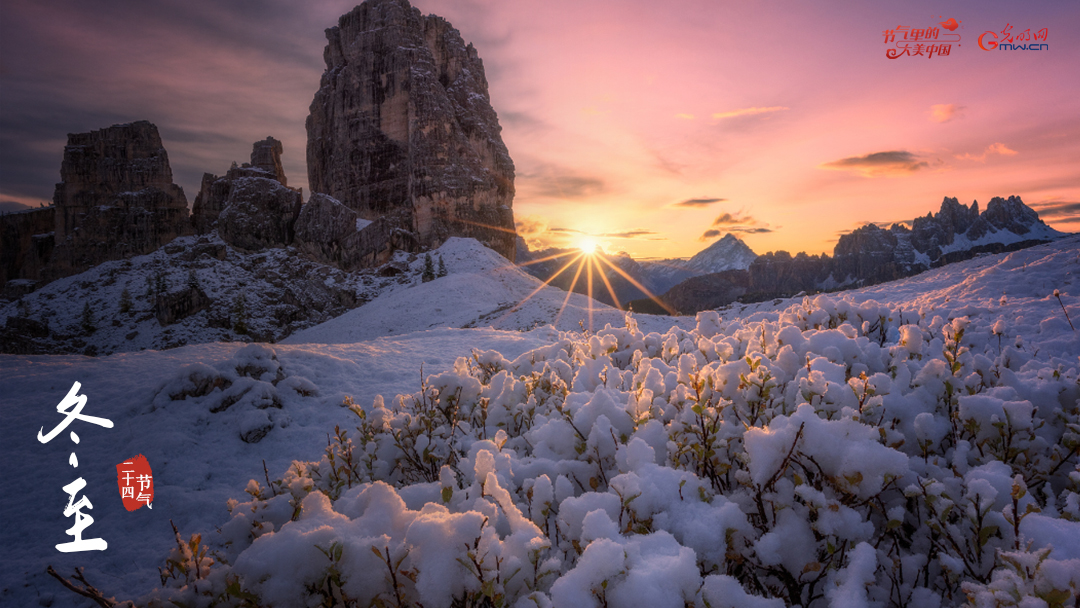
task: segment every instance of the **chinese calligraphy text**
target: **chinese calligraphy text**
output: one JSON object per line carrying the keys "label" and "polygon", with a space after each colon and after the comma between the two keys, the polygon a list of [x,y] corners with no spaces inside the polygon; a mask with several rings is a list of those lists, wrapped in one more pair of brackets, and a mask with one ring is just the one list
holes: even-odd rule
{"label": "chinese calligraphy text", "polygon": [[[93,523],[93,517],[82,510],[94,508],[89,499],[84,495],[76,501],[76,497],[87,485],[84,478],[80,477],[63,487],[63,491],[69,496],[68,504],[64,511],[64,517],[75,517],[74,525],[65,532],[75,540],[55,545],[59,552],[70,552],[96,550],[102,551],[108,547],[107,542],[102,538],[84,539],[82,535],[85,529]],[[87,395],[78,395],[82,384],[75,382],[67,394],[57,406],[56,411],[64,416],[64,420],[46,434],[43,426],[37,436],[40,443],[47,443],[64,431],[73,422],[77,420],[111,429],[114,423],[107,419],[88,415],[81,413],[87,402]],[[74,451],[69,455],[68,464],[74,468],[79,466],[77,457]],[[69,437],[76,446],[81,440],[75,431],[71,431]]]}
{"label": "chinese calligraphy text", "polygon": [[884,31],[884,44],[889,45],[886,51],[886,57],[890,59],[896,59],[903,56],[921,56],[929,58],[935,56],[946,56],[951,54],[952,46],[960,41],[960,35],[954,32],[959,24],[953,18],[941,24],[948,32],[941,32],[942,28],[936,27],[919,28],[902,25]]}

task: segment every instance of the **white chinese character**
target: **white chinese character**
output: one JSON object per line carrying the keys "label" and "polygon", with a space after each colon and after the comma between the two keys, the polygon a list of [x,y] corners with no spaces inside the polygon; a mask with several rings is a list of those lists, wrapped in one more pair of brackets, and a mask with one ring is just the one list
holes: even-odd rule
{"label": "white chinese character", "polygon": [[[47,434],[43,434],[44,428],[40,428],[37,438],[42,443],[47,443],[68,427],[73,420],[77,419],[106,428],[113,428],[113,423],[108,419],[86,415],[81,413],[87,402],[87,396],[77,394],[81,387],[80,382],[75,382],[69,392],[56,408],[58,412],[65,415],[65,419]],[[73,436],[73,441],[77,441]]]}
{"label": "white chinese character", "polygon": [[73,541],[56,545],[57,550],[65,553],[70,552],[94,550],[106,550],[107,542],[102,538],[88,539],[82,539],[82,531],[94,522],[93,518],[88,514],[82,512],[82,508],[93,509],[92,505],[86,496],[81,497],[77,502],[74,497],[86,486],[86,481],[80,477],[63,488],[64,492],[69,494],[69,502],[64,511],[64,517],[75,516],[75,524],[65,533],[75,537]]}

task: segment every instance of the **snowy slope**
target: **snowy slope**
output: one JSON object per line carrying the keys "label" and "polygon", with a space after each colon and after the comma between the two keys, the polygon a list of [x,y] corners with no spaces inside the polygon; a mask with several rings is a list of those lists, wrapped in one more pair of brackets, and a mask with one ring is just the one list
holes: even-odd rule
{"label": "snowy slope", "polygon": [[[837,292],[829,297],[854,303],[874,302],[899,306],[912,313],[942,317],[976,315],[1005,321],[1022,338],[1038,340],[1041,348],[1056,355],[1072,352],[1080,354],[1080,342],[1072,331],[1053,293],[1055,289],[1060,291],[1067,307],[1071,296],[1076,303],[1080,282],[1080,235],[1073,235],[1052,243],[1005,254],[980,256],[899,280],[850,291]],[[777,319],[782,311],[802,303],[804,298],[796,297],[749,304],[734,304],[721,310],[723,317],[750,320]],[[1077,313],[1071,312],[1073,324],[1079,327]]]}
{"label": "snowy slope", "polygon": [[[524,330],[553,323],[558,319],[557,330],[590,329],[590,304],[593,331],[610,324],[617,327],[624,324],[624,312],[577,293],[570,293],[551,287],[542,287],[543,283],[473,239],[451,238],[433,254],[443,257],[449,274],[445,277],[387,294],[341,316],[293,335],[282,342],[288,344],[315,343],[348,343],[437,327],[489,327],[506,330]],[[673,324],[672,318],[641,314],[639,323],[650,330],[662,331]],[[412,266],[422,268],[423,261],[418,259]],[[677,322],[690,326],[691,320],[683,319]]]}
{"label": "snowy slope", "polygon": [[[84,605],[44,573],[48,564],[69,575],[75,565],[85,566],[89,580],[113,594],[123,591],[146,590],[159,583],[157,568],[174,543],[169,519],[185,534],[210,531],[226,522],[225,500],[239,496],[249,477],[262,477],[262,460],[275,475],[287,469],[293,459],[318,459],[334,426],[355,426],[355,416],[340,405],[346,396],[367,404],[378,394],[407,393],[419,388],[421,369],[426,374],[451,367],[457,356],[468,356],[473,348],[493,348],[512,355],[548,343],[552,332],[546,328],[527,333],[472,329],[442,329],[348,345],[271,346],[287,377],[275,389],[282,408],[259,409],[247,398],[218,413],[211,413],[206,402],[172,401],[160,391],[192,365],[205,365],[235,375],[235,357],[246,345],[239,343],[216,343],[188,346],[162,352],[120,353],[105,357],[0,355],[0,415],[4,420],[0,453],[12,479],[20,479],[20,489],[0,493],[0,547],[0,606],[50,605],[47,598],[56,597],[54,606]],[[60,489],[80,475],[85,477],[94,520],[84,538],[104,537],[110,546],[103,552],[60,554],[52,546],[72,539],[63,533],[71,524],[62,516],[67,495]],[[124,511],[119,500],[114,465],[139,454],[146,456],[153,468],[156,490],[153,510]],[[76,380],[89,399],[83,413],[109,419],[116,425],[110,430],[76,421],[70,429],[81,435],[77,446],[64,433],[44,446],[35,437],[42,426],[47,432],[62,419],[54,409]],[[274,426],[259,443],[243,442],[239,433],[266,412]],[[285,386],[305,386],[300,377],[317,387],[317,393],[308,398]],[[71,452],[77,453],[80,467],[74,470],[66,463]]]}
{"label": "snowy slope", "polygon": [[[533,524],[508,519],[516,509],[494,505],[496,487],[522,506],[523,485],[548,474],[554,486],[530,485],[562,502],[559,523],[586,551],[578,557],[570,547],[555,567],[560,583],[546,583],[557,606],[591,601],[590,585],[610,579],[609,604],[779,606],[783,602],[758,599],[756,604],[734,579],[716,573],[702,578],[695,559],[723,559],[724,536],[715,532],[729,525],[754,548],[743,560],[775,560],[775,566],[817,575],[812,563],[790,553],[814,550],[815,536],[832,520],[852,538],[849,556],[822,581],[832,597],[866,601],[867,585],[875,588],[872,545],[859,541],[868,526],[835,489],[810,490],[790,510],[821,503],[813,534],[792,518],[762,536],[741,519],[739,500],[700,489],[710,502],[691,500],[704,478],[650,462],[668,449],[656,425],[645,424],[621,447],[611,444],[624,424],[618,412],[655,410],[656,422],[683,381],[683,357],[705,354],[717,383],[740,405],[745,394],[738,374],[750,374],[742,355],[763,357],[764,366],[789,383],[791,404],[816,393],[817,404],[843,419],[819,421],[813,410],[778,413],[769,429],[747,431],[745,484],[766,482],[806,423],[805,452],[833,467],[826,455],[836,449],[851,450],[833,474],[857,493],[873,486],[873,472],[953,476],[948,466],[926,466],[921,456],[900,457],[878,442],[876,429],[860,444],[866,425],[843,413],[863,385],[857,381],[859,365],[871,376],[899,423],[880,426],[890,438],[911,436],[903,449],[914,449],[916,432],[935,436],[944,418],[931,415],[944,333],[968,323],[966,343],[974,352],[962,357],[962,370],[996,362],[1004,384],[990,389],[984,401],[963,401],[974,415],[994,409],[1023,412],[1023,402],[1050,410],[1060,401],[1075,400],[1080,339],[1069,329],[1054,289],[1076,324],[1080,316],[1080,236],[1013,253],[981,257],[903,280],[812,300],[790,299],[722,310],[719,319],[680,320],[689,330],[610,331],[587,341],[546,326],[523,332],[537,323],[551,322],[566,294],[543,289],[497,327],[459,328],[486,325],[540,284],[504,262],[486,256],[467,240],[450,240],[442,251],[452,275],[380,296],[364,307],[295,335],[285,345],[197,344],[161,352],[120,353],[104,357],[0,355],[1,456],[13,481],[0,493],[0,605],[86,606],[43,572],[48,564],[69,576],[76,565],[106,594],[135,599],[159,584],[158,569],[174,544],[169,519],[185,536],[200,531],[208,543],[231,520],[224,503],[230,498],[254,502],[243,490],[250,478],[263,484],[264,459],[270,480],[281,478],[293,460],[319,461],[334,425],[352,429],[360,423],[352,412],[339,406],[347,395],[369,412],[376,395],[409,394],[419,390],[421,368],[426,379],[452,369],[456,358],[477,349],[499,351],[508,360],[540,347],[536,360],[552,357],[554,370],[567,343],[581,378],[569,386],[573,420],[588,438],[585,454],[577,453],[575,434],[555,415],[529,440],[546,451],[534,460],[496,456],[487,498],[479,494],[479,459],[462,463],[466,490],[456,489],[448,518],[471,526],[468,513],[485,512],[499,529],[493,540],[508,557],[523,551]],[[258,585],[258,592],[286,597],[308,572],[285,558],[328,542],[349,525],[357,534],[372,524],[361,516],[363,499],[357,486],[333,506],[314,493],[303,504],[309,515],[256,542],[244,562],[233,561],[246,572],[282,566],[280,591]],[[1023,522],[1036,547],[1063,545],[1049,562],[1074,571],[1080,524],[1059,517],[1070,508],[1080,514],[1080,485],[1055,487],[1055,508]],[[71,521],[62,516],[67,497],[60,488],[82,474],[95,519],[85,537],[102,537],[110,543],[105,553],[60,554],[52,546],[71,539],[63,533]],[[155,469],[155,509],[129,513],[120,508],[113,465],[143,453]],[[63,434],[44,446],[35,439],[43,425],[46,431],[61,420],[54,407],[76,380],[89,399],[84,413],[112,419],[111,430],[75,421],[77,446]],[[957,465],[960,476],[945,479],[960,502],[967,487],[1008,498],[1009,467]],[[589,466],[583,459],[594,449],[620,481],[598,481],[599,491],[554,481]],[[248,389],[240,401],[214,413],[229,393],[181,397],[194,378],[218,377]],[[612,492],[644,492],[632,510],[657,530],[649,534],[622,533],[622,517],[629,515]],[[414,518],[425,499],[438,502],[439,484],[402,489],[402,518]],[[888,365],[890,358],[911,369],[910,382],[901,396],[899,383],[874,370]],[[559,329],[577,329],[589,305],[573,296]],[[629,353],[642,353],[628,380],[604,362],[607,352],[629,365]],[[467,574],[450,558],[447,585],[467,585]],[[595,318],[622,328],[622,313],[603,309]],[[869,326],[879,313],[892,319],[881,337]],[[1005,523],[989,547],[1013,546]],[[871,423],[881,412],[873,398],[864,414]],[[396,527],[384,522],[381,532],[400,543]],[[246,378],[240,371],[262,365],[269,371]],[[492,403],[514,398],[511,389],[492,395]],[[939,591],[925,591],[922,605],[932,605]],[[476,442],[475,449],[499,451],[491,441]],[[782,343],[800,348],[800,354],[783,355]],[[318,537],[294,536],[295,530],[322,531]],[[70,452],[78,453],[79,469],[67,465]],[[991,501],[998,519],[1007,500]],[[644,400],[642,389],[656,396],[658,406]],[[260,429],[268,431],[259,442],[248,443]]]}
{"label": "snowy slope", "polygon": [[971,239],[965,234],[957,234],[954,238],[953,243],[940,247],[942,254],[958,251],[964,251],[978,247],[994,244],[1006,245],[1026,241],[1052,241],[1063,237],[1068,234],[1054,229],[1040,221],[1029,225],[1029,230],[1022,235],[1006,229],[997,230],[992,227],[988,233],[977,239]]}

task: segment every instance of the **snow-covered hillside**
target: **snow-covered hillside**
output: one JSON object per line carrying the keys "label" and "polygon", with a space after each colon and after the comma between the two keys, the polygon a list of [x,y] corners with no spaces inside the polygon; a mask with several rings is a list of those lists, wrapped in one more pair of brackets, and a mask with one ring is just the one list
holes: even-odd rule
{"label": "snow-covered hillside", "polygon": [[[433,254],[445,261],[449,276],[390,293],[348,313],[285,339],[286,344],[315,343],[348,343],[439,327],[489,327],[506,330],[524,330],[550,324],[561,330],[599,329],[608,324],[621,325],[624,318],[624,312],[579,294],[543,286],[543,282],[472,239],[451,238]],[[662,331],[671,326],[673,320],[667,316],[642,315],[639,323],[650,331]],[[692,319],[675,320],[687,327],[692,326]],[[413,263],[416,273],[422,268],[423,259]]]}
{"label": "snow-covered hillside", "polygon": [[[216,234],[181,238],[149,254],[101,264],[79,274],[57,280],[0,308],[0,334],[5,352],[30,352],[104,354],[173,347],[218,341],[272,341],[340,314],[385,291],[420,281],[419,273],[385,277],[371,273],[350,273],[300,257],[294,248],[273,248],[251,253],[225,244]],[[405,256],[397,264],[405,266]]]}
{"label": "snow-covered hillside", "polygon": [[[595,332],[582,334],[589,304],[574,297],[555,328],[547,326],[566,294],[546,289],[503,318],[539,281],[475,255],[467,241],[450,241],[443,251],[450,276],[383,295],[359,309],[272,346],[217,343],[105,357],[0,355],[3,433],[0,453],[17,483],[1,495],[0,603],[6,605],[87,606],[43,572],[49,563],[68,578],[76,565],[104,593],[156,606],[176,602],[290,606],[332,603],[450,606],[453,598],[515,606],[779,606],[797,601],[815,606],[940,605],[1074,602],[1080,585],[1079,338],[1065,317],[1080,321],[1080,237],[1051,244],[962,262],[900,281],[850,292],[756,304],[682,320],[630,318],[596,304]],[[95,521],[83,534],[108,540],[105,552],[60,554],[52,546],[69,540],[63,486],[83,476]],[[124,511],[118,498],[114,465],[141,452],[155,470],[154,510]],[[62,434],[44,446],[35,437],[63,420],[55,407],[77,380],[89,398],[83,414],[111,419],[111,430],[76,420],[78,445]],[[170,518],[186,540],[195,532],[212,551],[200,563],[175,545]]]}

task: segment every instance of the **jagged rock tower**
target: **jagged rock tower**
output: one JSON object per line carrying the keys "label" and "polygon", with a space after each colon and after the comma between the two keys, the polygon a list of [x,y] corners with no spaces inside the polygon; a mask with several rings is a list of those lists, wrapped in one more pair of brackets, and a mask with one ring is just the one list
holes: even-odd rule
{"label": "jagged rock tower", "polygon": [[168,158],[156,126],[145,120],[80,134],[69,134],[61,169],[61,183],[57,184],[54,196],[55,212],[55,249],[47,266],[42,273],[47,280],[78,273],[102,262],[151,252],[176,237],[189,232],[187,200],[181,187],[174,184]]}
{"label": "jagged rock tower", "polygon": [[[339,19],[338,26],[326,29],[325,70],[307,120],[307,160],[311,190],[337,199],[365,220],[380,220],[388,233],[409,233],[421,247],[437,246],[450,236],[474,237],[513,261],[516,237],[512,212],[514,166],[500,135],[497,116],[491,105],[482,62],[472,44],[466,45],[459,32],[440,16],[422,14],[405,0],[368,0]],[[387,237],[385,247],[402,246],[402,241]]]}
{"label": "jagged rock tower", "polygon": [[222,176],[205,173],[192,209],[192,224],[196,232],[202,234],[216,231],[223,240],[236,247],[252,250],[283,246],[293,242],[293,227],[302,205],[302,193],[297,189],[289,188],[280,157],[283,151],[282,143],[272,137],[253,143],[250,163],[232,167]]}

